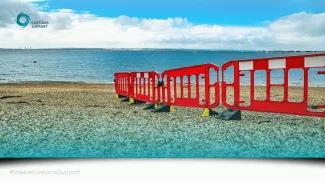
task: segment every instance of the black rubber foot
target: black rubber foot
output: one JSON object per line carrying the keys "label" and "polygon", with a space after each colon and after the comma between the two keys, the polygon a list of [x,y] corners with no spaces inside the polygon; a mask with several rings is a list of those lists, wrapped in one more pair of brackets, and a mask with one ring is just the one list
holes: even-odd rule
{"label": "black rubber foot", "polygon": [[213,110],[209,109],[209,115],[212,116],[218,116],[221,115],[217,112]]}
{"label": "black rubber foot", "polygon": [[123,97],[121,101],[122,102],[128,102],[129,100],[129,98],[127,97]]}
{"label": "black rubber foot", "polygon": [[220,118],[224,120],[241,120],[241,112],[240,110],[236,110],[228,109],[224,111],[220,114]]}
{"label": "black rubber foot", "polygon": [[155,110],[156,108],[156,104],[151,104],[147,105],[144,109],[145,110]]}
{"label": "black rubber foot", "polygon": [[136,100],[133,101],[135,102],[131,104],[141,104],[146,103],[144,101]]}
{"label": "black rubber foot", "polygon": [[128,98],[128,97],[121,95],[117,95],[119,99],[120,98]]}
{"label": "black rubber foot", "polygon": [[166,105],[163,105],[163,106],[153,111],[154,112],[170,112],[171,111],[170,106]]}

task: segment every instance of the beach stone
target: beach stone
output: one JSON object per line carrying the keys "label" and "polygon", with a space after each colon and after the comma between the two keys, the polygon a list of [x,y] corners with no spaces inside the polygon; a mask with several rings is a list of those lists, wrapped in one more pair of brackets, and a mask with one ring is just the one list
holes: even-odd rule
{"label": "beach stone", "polygon": [[[131,105],[115,101],[114,85],[102,84],[54,83],[42,84],[31,83],[14,85],[0,84],[0,96],[23,96],[23,98],[11,98],[0,100],[0,157],[128,157],[202,157],[206,158],[225,157],[325,157],[325,133],[323,127],[323,121],[313,117],[286,115],[270,113],[264,113],[245,111],[241,111],[242,121],[228,121],[212,117],[201,117],[202,109],[177,107],[176,112],[168,113],[154,113],[143,109],[144,105]],[[316,88],[315,93],[325,91]],[[226,109],[222,108],[216,110],[220,112]],[[47,105],[40,105],[41,101]],[[20,102],[28,102],[29,105]]]}

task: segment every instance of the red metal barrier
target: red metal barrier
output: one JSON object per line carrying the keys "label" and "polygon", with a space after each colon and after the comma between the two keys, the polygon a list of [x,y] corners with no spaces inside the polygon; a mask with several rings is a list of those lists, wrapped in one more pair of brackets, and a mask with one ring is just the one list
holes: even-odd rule
{"label": "red metal barrier", "polygon": [[162,88],[162,102],[168,106],[180,106],[191,107],[206,108],[204,115],[209,115],[208,110],[215,107],[219,106],[219,91],[218,72],[219,68],[215,65],[211,64],[202,64],[204,65],[199,65],[169,70],[164,71],[162,74],[163,85]]}
{"label": "red metal barrier", "polygon": [[[222,103],[225,107],[236,110],[243,110],[267,112],[313,116],[325,117],[324,104],[323,102],[317,105],[311,105],[312,100],[308,100],[313,96],[310,92],[310,83],[317,77],[323,77],[325,65],[325,54],[316,54],[312,55],[294,56],[271,58],[265,58],[248,60],[234,61],[230,61],[222,66]],[[289,87],[289,80],[293,78],[298,78],[301,77],[302,82],[300,87]],[[299,90],[301,90],[301,100],[295,101],[291,96],[298,95]],[[257,87],[258,83],[256,80],[265,78],[265,82],[262,83],[262,86]],[[312,79],[309,78],[311,74],[314,74]],[[227,75],[227,71],[232,74]],[[313,101],[320,101],[320,97],[319,99]],[[277,78],[276,76],[281,76]],[[247,86],[242,85],[247,84]]]}
{"label": "red metal barrier", "polygon": [[[158,85],[160,75],[157,72],[151,71],[147,72],[131,72],[130,77],[130,83],[132,91],[130,97],[133,99],[140,101],[146,102],[152,104],[154,104],[159,103],[160,99],[160,93]],[[134,101],[129,102],[133,104]]]}
{"label": "red metal barrier", "polygon": [[119,73],[115,73],[114,75],[115,91],[117,95],[125,97],[129,97],[130,95],[130,91],[132,91],[131,87],[133,86],[131,85],[130,84],[130,73],[128,72],[117,72]]}

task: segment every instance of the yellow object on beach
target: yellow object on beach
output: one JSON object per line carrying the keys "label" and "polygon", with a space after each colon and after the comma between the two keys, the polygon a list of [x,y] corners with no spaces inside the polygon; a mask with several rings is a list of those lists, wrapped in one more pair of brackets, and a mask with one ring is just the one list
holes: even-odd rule
{"label": "yellow object on beach", "polygon": [[174,106],[170,105],[170,112],[176,112],[176,110]]}
{"label": "yellow object on beach", "polygon": [[202,117],[209,117],[209,112],[210,112],[209,108],[204,108],[202,115]]}
{"label": "yellow object on beach", "polygon": [[118,102],[119,102],[119,95],[117,93],[115,96],[115,101]]}
{"label": "yellow object on beach", "polygon": [[134,100],[135,99],[129,98],[129,104],[134,104],[135,103]]}

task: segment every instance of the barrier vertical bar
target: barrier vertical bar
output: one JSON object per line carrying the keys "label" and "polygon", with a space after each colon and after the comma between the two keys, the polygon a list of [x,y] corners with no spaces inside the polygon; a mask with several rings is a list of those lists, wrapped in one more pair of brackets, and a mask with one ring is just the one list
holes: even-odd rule
{"label": "barrier vertical bar", "polygon": [[270,74],[270,70],[268,70],[270,69],[266,70],[266,101],[270,101],[271,91],[271,81]]}
{"label": "barrier vertical bar", "polygon": [[188,97],[191,98],[192,98],[191,95],[191,75],[188,75]]}

